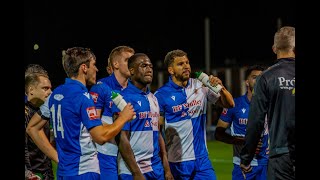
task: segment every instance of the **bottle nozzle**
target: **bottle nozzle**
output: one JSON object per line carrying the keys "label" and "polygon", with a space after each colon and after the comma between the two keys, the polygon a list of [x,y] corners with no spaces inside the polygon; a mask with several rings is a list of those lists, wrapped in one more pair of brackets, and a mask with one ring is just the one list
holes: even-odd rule
{"label": "bottle nozzle", "polygon": [[111,98],[113,99],[117,97],[118,95],[119,94],[113,91],[111,91],[112,95]]}
{"label": "bottle nozzle", "polygon": [[195,75],[197,79],[201,74],[202,72],[200,70],[199,72],[195,72]]}

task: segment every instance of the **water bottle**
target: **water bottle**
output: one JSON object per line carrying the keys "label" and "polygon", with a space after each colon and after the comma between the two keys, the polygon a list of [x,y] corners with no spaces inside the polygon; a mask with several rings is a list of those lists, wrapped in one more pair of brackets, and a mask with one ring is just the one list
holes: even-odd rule
{"label": "water bottle", "polygon": [[215,85],[217,86],[212,86],[210,82],[209,77],[206,73],[202,72],[195,72],[196,78],[199,80],[206,86],[215,93],[217,94],[221,91],[222,87],[220,84]]}
{"label": "water bottle", "polygon": [[[112,92],[112,97],[111,95],[112,100],[116,105],[121,112],[127,104],[128,103],[124,100],[122,95],[113,91]],[[136,117],[136,115],[134,115],[133,118],[134,120]]]}

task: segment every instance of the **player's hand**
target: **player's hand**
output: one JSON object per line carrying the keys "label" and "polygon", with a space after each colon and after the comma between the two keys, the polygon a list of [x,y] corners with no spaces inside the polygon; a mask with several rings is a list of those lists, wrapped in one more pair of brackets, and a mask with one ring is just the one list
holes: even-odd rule
{"label": "player's hand", "polygon": [[168,180],[174,180],[174,178],[170,170],[169,172],[165,172],[165,179]]}
{"label": "player's hand", "polygon": [[29,180],[41,180],[41,177],[33,173],[30,173],[26,179]]}
{"label": "player's hand", "polygon": [[260,139],[256,148],[255,154],[259,154],[261,152],[262,144],[263,146],[262,140],[263,139]]}
{"label": "player's hand", "polygon": [[250,164],[247,166],[243,165],[245,164],[240,164],[240,166],[241,170],[245,173],[251,172],[252,170],[252,166]]}
{"label": "player's hand", "polygon": [[219,78],[212,75],[209,76],[210,84],[213,86],[217,86],[215,85],[220,84],[222,86],[223,86],[222,82]]}
{"label": "player's hand", "polygon": [[119,116],[120,116],[128,121],[131,121],[136,114],[134,111],[134,109],[131,103],[129,102],[119,114]]}

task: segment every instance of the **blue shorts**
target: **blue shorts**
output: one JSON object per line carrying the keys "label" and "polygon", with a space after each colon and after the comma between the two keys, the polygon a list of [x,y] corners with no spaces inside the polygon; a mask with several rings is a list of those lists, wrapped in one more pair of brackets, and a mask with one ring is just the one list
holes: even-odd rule
{"label": "blue shorts", "polygon": [[116,180],[118,180],[118,176],[117,161],[117,156],[112,156],[103,154],[98,152],[98,157],[100,169],[100,173],[101,179]]}
{"label": "blue shorts", "polygon": [[195,160],[180,162],[172,163],[174,162],[169,162],[170,168],[175,180],[187,180],[191,179],[198,180],[196,179],[203,180],[216,180],[216,175],[208,156],[204,156],[206,157],[199,158]]}
{"label": "blue shorts", "polygon": [[[160,161],[157,163],[152,165],[152,167],[153,171],[146,173],[143,174],[144,176],[147,180],[165,180],[164,171],[163,166],[161,161]],[[133,180],[133,178],[132,174],[120,174],[119,177],[120,180]]]}
{"label": "blue shorts", "polygon": [[[257,166],[252,166],[252,171],[248,173],[245,173],[246,179],[247,180],[267,180],[267,165],[259,165]],[[234,167],[232,173],[232,180],[244,180],[244,175],[243,177],[242,171],[239,165],[234,164]]]}
{"label": "blue shorts", "polygon": [[58,174],[57,179],[58,180],[89,180],[87,179],[94,180],[100,180],[100,175],[98,173],[92,172],[87,172],[89,173],[85,173],[81,175],[71,176],[59,176]]}

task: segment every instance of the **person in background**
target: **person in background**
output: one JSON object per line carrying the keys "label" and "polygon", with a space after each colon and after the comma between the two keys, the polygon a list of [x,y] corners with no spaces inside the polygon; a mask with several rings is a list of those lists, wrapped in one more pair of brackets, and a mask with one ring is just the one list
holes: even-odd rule
{"label": "person in background", "polygon": [[290,26],[284,26],[277,31],[274,36],[274,42],[272,47],[273,51],[277,56],[277,62],[266,70],[257,78],[251,102],[245,138],[245,144],[241,151],[240,156],[241,162],[240,166],[245,174],[252,170],[252,166],[250,164],[254,156],[264,126],[265,116],[267,118],[269,133],[269,151],[270,149],[268,165],[268,179],[295,179],[295,145],[296,141],[295,130],[295,28]]}
{"label": "person in background", "polygon": [[222,87],[222,90],[217,94],[205,87],[202,82],[197,79],[190,78],[191,68],[188,57],[186,52],[178,49],[168,52],[163,60],[170,76],[168,82],[158,89],[155,93],[159,103],[160,109],[160,124],[164,123],[165,129],[165,135],[166,145],[171,172],[176,180],[185,179],[207,179],[214,180],[217,178],[209,158],[206,143],[206,114],[208,101],[218,106],[227,108],[234,107],[234,102],[232,96],[223,85],[221,80],[217,77],[210,75],[210,83],[214,86],[219,83]]}
{"label": "person in background", "polygon": [[113,69],[111,65],[110,58],[108,58],[108,63],[106,69],[107,73],[110,75],[113,73]]}
{"label": "person in background", "polygon": [[[241,96],[234,99],[235,107],[229,109],[224,107],[217,124],[215,132],[215,136],[216,140],[224,142],[228,144],[233,144],[233,161],[234,167],[232,173],[232,180],[240,180],[244,179],[240,165],[240,152],[244,144],[245,140],[244,140],[250,107],[250,100],[251,102],[253,88],[257,78],[265,69],[265,67],[260,65],[253,65],[249,66],[245,72],[245,84],[247,90],[245,94]],[[251,165],[253,168],[251,172],[246,174],[246,180],[267,180],[267,176],[268,150],[268,134],[267,123],[265,120],[265,125],[260,144],[260,146],[257,150],[255,157],[251,162]],[[229,126],[231,130],[231,135],[225,131]]]}
{"label": "person in background", "polygon": [[[48,75],[47,71],[41,66],[37,64],[31,64],[26,67],[25,73],[25,91],[27,99],[25,103],[25,128],[26,128],[31,118],[39,108],[45,101],[51,93],[51,82]],[[52,170],[52,166],[50,158],[41,151],[33,141],[31,137],[25,132],[25,166],[27,171],[25,175],[26,179],[32,179],[36,175],[40,177],[45,180],[54,180],[54,175]],[[43,136],[50,138],[50,126],[48,121],[44,125],[43,131],[41,132]]]}

